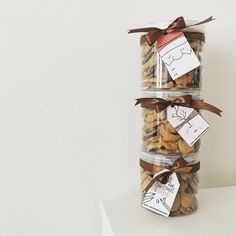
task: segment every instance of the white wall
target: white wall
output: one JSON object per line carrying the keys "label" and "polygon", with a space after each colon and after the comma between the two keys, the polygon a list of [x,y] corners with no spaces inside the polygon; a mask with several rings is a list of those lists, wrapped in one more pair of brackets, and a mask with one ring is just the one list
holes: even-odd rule
{"label": "white wall", "polygon": [[207,43],[205,48],[204,77],[205,100],[217,105],[224,110],[222,119],[208,113],[204,116],[212,125],[212,129],[204,136],[201,154],[202,163],[201,170],[201,187],[232,185],[236,184],[235,129],[235,94],[236,78],[235,74],[236,36],[234,22],[235,9],[233,0],[217,1],[156,1],[122,0],[116,1],[102,0],[98,1],[54,0],[11,0],[0,2],[0,153],[0,234],[9,236],[56,235],[100,235],[99,203],[101,199],[137,193],[139,186],[139,169],[138,164],[141,135],[141,120],[139,108],[134,108],[134,99],[139,96],[140,56],[139,39],[137,35],[128,36],[126,30],[154,20],[176,17],[182,15],[188,18],[203,19],[211,15],[217,17],[217,21],[207,24]]}

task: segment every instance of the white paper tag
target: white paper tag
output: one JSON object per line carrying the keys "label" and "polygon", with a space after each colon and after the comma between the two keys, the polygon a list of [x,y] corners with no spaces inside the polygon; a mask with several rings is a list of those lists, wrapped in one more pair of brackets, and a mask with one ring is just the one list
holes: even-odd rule
{"label": "white paper tag", "polygon": [[162,59],[162,60],[166,66],[168,71],[170,74],[173,80],[174,80],[185,74],[190,71],[200,66],[200,62],[191,47],[183,33],[179,32],[175,32],[173,33],[169,33],[166,35],[162,35],[159,40],[158,38],[157,49]]}
{"label": "white paper tag", "polygon": [[195,109],[181,106],[173,106],[175,107],[168,106],[167,109],[167,118],[169,122],[176,130],[181,137],[187,142],[189,146],[191,146],[201,138],[210,128],[210,126]]}
{"label": "white paper tag", "polygon": [[[150,188],[145,195],[142,203],[142,207],[164,216],[168,217],[173,204],[180,185],[177,177],[176,173],[172,173],[167,183],[165,184],[161,184],[160,182],[156,181]],[[169,170],[165,169],[158,173],[158,174],[154,175],[154,177],[160,174]]]}

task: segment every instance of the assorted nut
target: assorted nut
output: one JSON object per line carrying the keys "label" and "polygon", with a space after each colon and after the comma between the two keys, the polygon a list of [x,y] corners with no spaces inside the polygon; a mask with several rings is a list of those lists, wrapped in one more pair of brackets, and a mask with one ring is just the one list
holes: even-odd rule
{"label": "assorted nut", "polygon": [[167,155],[172,154],[179,154],[186,155],[192,153],[194,153],[198,151],[200,147],[200,141],[197,142],[191,147],[183,140],[172,126],[167,120],[167,114],[166,110],[161,111],[163,112],[158,113],[153,109],[149,109],[143,108],[143,114],[142,112],[144,123],[143,130],[142,135],[143,133],[142,149],[145,151],[158,153]]}
{"label": "assorted nut", "polygon": [[[175,80],[172,79],[166,67],[162,62],[162,60],[159,56],[158,51],[157,53],[156,43],[151,46],[149,46],[146,42],[142,42],[141,46],[142,50],[142,88],[148,89],[153,88],[163,88],[167,89],[176,88],[201,88],[201,76],[202,66],[200,66],[191,71]],[[204,42],[199,39],[191,39],[186,36],[187,39],[200,62],[202,61],[202,55]]]}
{"label": "assorted nut", "polygon": [[[199,180],[197,171],[196,173],[186,174],[177,174],[177,175],[180,185],[179,189],[176,196],[170,212],[170,216],[188,215],[196,210],[198,206],[198,202],[196,196],[196,195],[198,191],[198,184]],[[143,192],[148,183],[150,182],[153,177],[154,174],[144,170],[141,167],[141,190],[143,194],[142,195],[141,199],[143,199],[145,194]]]}

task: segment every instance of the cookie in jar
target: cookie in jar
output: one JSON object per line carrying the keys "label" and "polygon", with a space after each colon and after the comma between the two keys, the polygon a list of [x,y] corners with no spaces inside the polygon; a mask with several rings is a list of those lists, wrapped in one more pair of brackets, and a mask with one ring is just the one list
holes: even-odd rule
{"label": "cookie in jar", "polygon": [[[151,107],[141,105],[142,109],[143,124],[142,133],[142,150],[144,151],[163,154],[166,155],[185,155],[198,152],[200,145],[200,140],[190,146],[178,133],[175,128],[171,125],[167,118],[167,109],[163,109],[160,113],[156,111],[155,107],[151,106]],[[162,91],[154,92],[146,91],[143,93],[146,98],[154,98],[172,100],[180,96],[185,95],[189,92],[187,91],[172,91],[170,92],[166,91]],[[193,99],[199,99],[199,91],[195,91],[193,94]]]}
{"label": "cookie in jar", "polygon": [[[147,25],[143,28],[131,29],[128,33],[137,33],[146,32],[140,37],[141,53],[141,62],[142,66],[141,75],[141,85],[143,89],[197,89],[201,88],[202,80],[202,63],[205,39],[205,31],[204,33],[205,23],[212,21],[212,17],[207,18],[206,20],[201,21],[186,20],[182,17],[178,17],[175,21],[164,21],[156,22]],[[166,47],[164,56],[160,49]],[[173,43],[171,51],[169,47]],[[173,62],[173,64],[167,63],[169,61]],[[183,67],[187,67],[184,70]]]}
{"label": "cookie in jar", "polygon": [[202,80],[202,68],[203,68],[202,64],[204,43],[204,38],[205,38],[204,34],[199,32],[190,36],[188,33],[184,33],[193,51],[197,57],[200,63],[200,65],[192,70],[191,70],[174,80],[169,73],[165,64],[160,56],[158,52],[157,46],[157,42],[150,46],[145,42],[145,38],[141,38],[142,60],[142,64],[141,87],[144,89],[184,89],[188,88],[193,89],[197,89],[201,88]]}

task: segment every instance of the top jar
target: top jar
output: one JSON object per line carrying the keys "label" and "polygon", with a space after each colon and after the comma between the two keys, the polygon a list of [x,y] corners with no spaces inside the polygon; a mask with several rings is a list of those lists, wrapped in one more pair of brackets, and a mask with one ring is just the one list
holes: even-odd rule
{"label": "top jar", "polygon": [[[162,60],[157,51],[156,41],[153,45],[149,46],[145,39],[144,34],[141,38],[140,43],[142,50],[142,77],[141,75],[142,84],[141,85],[143,89],[189,89],[201,88],[202,65],[181,76],[175,80],[172,79],[165,65]],[[184,34],[200,62],[202,64],[202,56],[204,43],[205,41],[204,26],[200,25],[188,28],[182,31]],[[166,21],[156,23],[155,26],[159,28],[165,28],[172,22]],[[195,23],[194,21],[186,21],[186,24],[189,25]]]}

